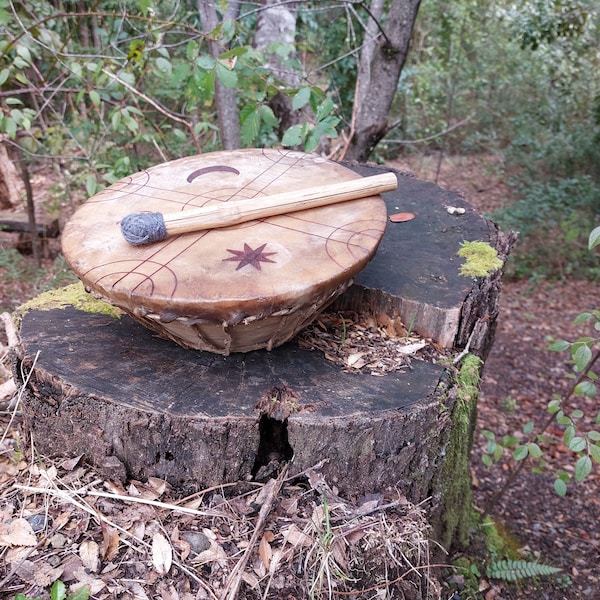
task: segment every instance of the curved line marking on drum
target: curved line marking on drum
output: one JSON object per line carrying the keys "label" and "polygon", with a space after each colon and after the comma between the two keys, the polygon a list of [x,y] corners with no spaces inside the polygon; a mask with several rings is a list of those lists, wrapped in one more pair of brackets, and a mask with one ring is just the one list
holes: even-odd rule
{"label": "curved line marking on drum", "polygon": [[[344,246],[348,254],[352,259],[363,258],[369,254],[369,249],[360,243],[352,241],[359,237],[370,236],[368,232],[372,231],[376,232],[373,237],[379,234],[381,230],[377,231],[376,227],[372,226],[368,228],[357,230],[354,228],[362,223],[371,225],[375,222],[371,221],[358,221],[335,228],[325,242],[325,251],[329,258],[336,264],[343,268],[346,267],[334,258],[332,246],[340,244]],[[344,235],[343,239],[335,239],[332,237],[338,233],[350,235]],[[352,229],[348,228],[350,224],[354,227]]]}
{"label": "curved line marking on drum", "polygon": [[[345,241],[339,240],[327,240],[326,245],[326,251],[329,256],[329,241],[345,244],[348,254],[356,259],[360,259],[369,253],[369,249],[360,243],[352,241],[358,237],[362,238],[371,236],[370,232],[378,232],[374,227],[370,229],[364,229],[360,231],[351,232],[351,234]],[[360,254],[357,250],[361,250]],[[375,233],[372,237],[375,238]]]}
{"label": "curved line marking on drum", "polygon": [[[126,266],[132,262],[137,264],[127,270],[117,270],[106,273],[102,273],[94,280],[94,284],[98,284],[108,278],[117,278],[110,283],[113,289],[128,277],[142,278],[131,290],[131,294],[144,283],[150,282],[151,295],[154,292],[156,284],[152,278],[159,270],[166,269],[172,277],[172,285],[170,297],[176,292],[178,282],[176,273],[165,265],[154,261],[136,261],[129,259],[109,262],[92,268],[87,271],[84,276],[91,274],[95,271],[106,268],[119,265]],[[143,264],[154,264],[159,267],[152,274],[146,274],[136,270]]]}
{"label": "curved line marking on drum", "polygon": [[[125,196],[138,193],[147,186],[150,180],[150,176],[146,170],[130,176],[121,180],[102,190],[86,201],[86,203],[100,203],[107,201],[114,201],[116,196],[120,193]],[[101,197],[108,195],[111,196],[106,201]],[[137,180],[144,178],[144,181],[138,183]]]}
{"label": "curved line marking on drum", "polygon": [[187,178],[187,182],[190,183],[196,178],[203,175],[208,173],[219,172],[228,172],[236,174],[234,175],[239,175],[240,171],[233,167],[226,165],[215,165],[198,169],[189,174]]}
{"label": "curved line marking on drum", "polygon": [[[326,223],[300,217],[295,214],[287,214],[286,217],[291,220],[301,223],[305,223],[309,225],[315,225],[330,230],[329,235],[323,235],[309,229],[308,228],[294,227],[282,223],[270,221],[269,225],[281,229],[301,233],[311,237],[320,239],[325,241],[327,256],[337,265],[342,268],[346,268],[347,266],[335,260],[330,249],[333,244],[345,245],[350,256],[354,257],[356,256],[361,257],[369,251],[362,244],[352,242],[352,239],[357,236],[363,236],[370,237],[375,240],[381,239],[382,231],[385,231],[385,222],[374,219],[367,219],[346,224],[334,227]],[[239,228],[256,226],[259,221],[261,222],[265,219],[261,219],[236,226]],[[349,234],[343,239],[332,239],[336,233]],[[365,224],[365,229],[357,231],[356,227],[361,224]],[[360,249],[361,254],[353,252],[353,249]]]}

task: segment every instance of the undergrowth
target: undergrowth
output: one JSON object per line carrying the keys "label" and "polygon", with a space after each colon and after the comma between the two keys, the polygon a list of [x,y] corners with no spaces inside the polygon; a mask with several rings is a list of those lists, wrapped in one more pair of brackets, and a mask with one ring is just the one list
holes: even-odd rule
{"label": "undergrowth", "polygon": [[600,186],[587,175],[578,175],[569,178],[544,181],[530,181],[519,184],[515,194],[520,198],[508,207],[493,212],[491,216],[505,231],[514,230],[520,233],[520,241],[509,262],[508,274],[518,278],[539,278],[562,279],[570,278],[600,280],[600,265],[597,254],[589,252],[586,244],[591,224],[597,221],[600,216]]}
{"label": "undergrowth", "polygon": [[561,574],[562,568],[540,562],[528,553],[524,552],[522,542],[499,521],[493,520],[490,516],[473,511],[471,517],[472,538],[467,550],[459,556],[455,557],[450,574],[446,581],[447,587],[462,599],[470,599],[483,598],[487,592],[497,585],[512,587],[532,586],[538,588],[545,581],[553,579],[552,584],[561,587],[570,585],[570,579]]}

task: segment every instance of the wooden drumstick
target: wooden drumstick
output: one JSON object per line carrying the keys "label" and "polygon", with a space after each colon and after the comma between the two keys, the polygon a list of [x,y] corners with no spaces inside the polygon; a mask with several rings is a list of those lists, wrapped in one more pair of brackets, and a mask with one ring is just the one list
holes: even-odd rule
{"label": "wooden drumstick", "polygon": [[396,189],[398,184],[396,176],[392,171],[382,174],[326,185],[238,201],[218,203],[203,207],[166,214],[158,213],[139,213],[128,215],[121,220],[121,232],[127,242],[137,246],[164,240],[170,236],[189,232],[235,225],[248,221],[367,197]]}

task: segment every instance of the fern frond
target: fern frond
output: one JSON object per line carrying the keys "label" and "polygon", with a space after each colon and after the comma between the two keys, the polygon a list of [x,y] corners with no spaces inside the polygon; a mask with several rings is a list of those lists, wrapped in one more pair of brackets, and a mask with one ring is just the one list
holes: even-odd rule
{"label": "fern frond", "polygon": [[487,576],[492,579],[499,579],[509,581],[515,581],[527,578],[553,575],[561,571],[562,569],[555,567],[534,562],[521,560],[500,560],[489,564],[487,568]]}

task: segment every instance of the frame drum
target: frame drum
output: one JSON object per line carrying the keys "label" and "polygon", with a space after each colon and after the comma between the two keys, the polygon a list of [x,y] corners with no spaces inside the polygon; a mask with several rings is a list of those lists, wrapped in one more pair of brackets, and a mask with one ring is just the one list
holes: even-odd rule
{"label": "frame drum", "polygon": [[172,340],[184,347],[225,354],[275,347],[290,339],[351,285],[354,277],[374,255],[385,230],[387,209],[380,195],[251,221],[238,225],[182,234],[145,246],[130,246],[120,233],[120,221],[127,215],[144,211],[170,213],[233,200],[252,202],[253,198],[360,178],[354,171],[318,156],[280,149],[249,149],[196,155],[161,164],[121,180],[86,201],[66,224],[62,237],[63,254],[90,293],[115,305],[160,336]]}

